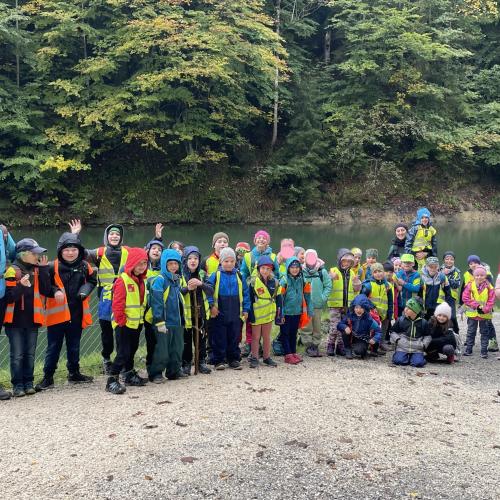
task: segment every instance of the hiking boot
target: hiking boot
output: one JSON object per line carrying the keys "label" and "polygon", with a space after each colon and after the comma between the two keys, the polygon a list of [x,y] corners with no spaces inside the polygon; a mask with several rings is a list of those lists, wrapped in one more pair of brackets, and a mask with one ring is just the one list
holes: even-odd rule
{"label": "hiking boot", "polygon": [[110,371],[111,369],[112,363],[110,359],[103,359],[102,362],[102,373],[105,375],[111,375]]}
{"label": "hiking boot", "polygon": [[1,384],[0,387],[0,400],[8,400],[10,399],[12,395],[10,391],[5,390],[3,386]]}
{"label": "hiking boot", "polygon": [[174,374],[167,374],[167,379],[172,380],[176,380],[186,378],[188,378],[188,374],[187,376],[182,369],[178,372]]}
{"label": "hiking boot", "polygon": [[153,377],[149,377],[150,382],[154,383],[155,384],[161,384],[165,382],[166,382],[166,378],[161,374],[158,374]]}
{"label": "hiking boot", "polygon": [[251,345],[247,343],[246,342],[242,350],[242,356],[244,357],[248,357],[251,353]]}
{"label": "hiking boot", "polygon": [[117,376],[110,376],[107,381],[106,386],[106,391],[117,395],[122,394],[126,392],[126,387],[120,383]]}
{"label": "hiking boot", "polygon": [[125,377],[125,385],[128,386],[145,386],[148,381],[148,379],[139,376],[135,370],[131,370],[133,371],[128,372]]}
{"label": "hiking boot", "polygon": [[257,368],[259,365],[259,359],[258,359],[252,355],[251,354],[248,358],[249,364],[251,369],[252,368]]}
{"label": "hiking boot", "polygon": [[17,398],[18,397],[23,397],[27,395],[22,387],[17,387],[19,388],[14,388],[13,393],[13,397]]}
{"label": "hiking boot", "polygon": [[345,355],[346,359],[348,359],[352,360],[353,358],[353,354],[351,349],[346,348],[345,351]]}
{"label": "hiking boot", "polygon": [[215,370],[217,371],[221,371],[225,370],[225,364],[223,363],[217,363],[215,366]]}
{"label": "hiking boot", "polygon": [[182,371],[188,376],[192,375],[191,374],[191,367],[192,367],[191,363],[187,363],[182,366]]}
{"label": "hiking boot", "polygon": [[67,378],[69,383],[90,383],[94,380],[92,376],[88,376],[83,374],[78,371],[79,372],[70,373]]}
{"label": "hiking boot", "polygon": [[41,391],[49,389],[54,387],[54,381],[52,376],[49,376],[45,375],[41,382],[35,386],[35,390],[37,391]]}
{"label": "hiking boot", "polygon": [[300,361],[292,354],[286,354],[284,360],[285,358],[285,363],[295,365],[300,363]]}
{"label": "hiking boot", "polygon": [[199,373],[206,374],[210,374],[212,371],[205,362],[201,362],[199,365],[198,369]]}
{"label": "hiking boot", "polygon": [[263,360],[263,364],[264,364],[270,367],[276,367],[278,366],[276,362],[270,357]]}
{"label": "hiking boot", "polygon": [[493,338],[489,340],[488,345],[488,349],[487,347],[488,352],[499,352],[499,349],[497,341],[495,338]]}
{"label": "hiking boot", "polygon": [[473,354],[473,352],[472,348],[467,347],[464,353],[463,352],[463,356],[472,356]]}
{"label": "hiking boot", "polygon": [[236,370],[241,370],[242,368],[242,367],[239,361],[235,360],[234,360],[230,362],[229,365],[230,368]]}
{"label": "hiking boot", "polygon": [[487,359],[488,357],[488,353],[486,352],[481,352],[480,357],[483,359]]}
{"label": "hiking boot", "polygon": [[335,355],[335,350],[334,346],[329,344],[327,347],[327,356],[334,357]]}
{"label": "hiking boot", "polygon": [[26,395],[32,395],[36,394],[36,391],[32,385],[31,385],[24,387],[24,391]]}

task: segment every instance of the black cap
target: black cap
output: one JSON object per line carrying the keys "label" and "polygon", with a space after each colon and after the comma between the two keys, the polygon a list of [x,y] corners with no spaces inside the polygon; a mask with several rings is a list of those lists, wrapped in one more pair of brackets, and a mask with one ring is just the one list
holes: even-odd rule
{"label": "black cap", "polygon": [[36,254],[41,254],[47,252],[47,250],[39,245],[34,239],[28,238],[24,238],[17,242],[16,247],[16,253],[25,252],[23,251],[28,251],[32,252]]}

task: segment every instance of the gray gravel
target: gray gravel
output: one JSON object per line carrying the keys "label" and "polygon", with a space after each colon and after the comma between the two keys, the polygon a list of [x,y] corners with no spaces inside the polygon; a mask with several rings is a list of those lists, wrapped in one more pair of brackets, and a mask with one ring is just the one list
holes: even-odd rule
{"label": "gray gravel", "polygon": [[[395,498],[448,499],[500,499],[500,363],[493,354],[487,361],[479,359],[478,352],[455,365],[429,364],[423,369],[392,367],[388,356],[374,360],[308,359],[298,367],[280,364],[277,369],[263,367],[257,370],[229,371],[141,388],[129,388],[124,396],[111,396],[104,391],[105,378],[85,387],[64,386],[45,393],[0,404],[3,434],[0,468],[3,472],[2,499],[34,499],[83,498],[87,499],[198,498],[332,498],[379,499]],[[500,333],[499,316],[495,319]]]}

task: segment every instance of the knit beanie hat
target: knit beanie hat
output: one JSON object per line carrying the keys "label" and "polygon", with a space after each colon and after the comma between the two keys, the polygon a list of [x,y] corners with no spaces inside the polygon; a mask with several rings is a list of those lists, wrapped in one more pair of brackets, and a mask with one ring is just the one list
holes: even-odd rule
{"label": "knit beanie hat", "polygon": [[113,226],[109,227],[109,228],[107,232],[108,234],[112,232],[118,232],[121,236],[122,232],[122,229],[118,226]]}
{"label": "knit beanie hat", "polygon": [[262,237],[266,239],[269,244],[271,240],[269,233],[264,230],[260,230],[256,232],[254,236],[254,242],[258,237]]}
{"label": "knit beanie hat", "polygon": [[415,258],[413,254],[403,254],[401,257],[401,262],[414,263],[415,263]]}
{"label": "knit beanie hat", "polygon": [[437,306],[434,312],[434,316],[442,315],[446,316],[449,320],[450,318],[451,320],[452,312],[451,308],[448,303],[444,302]]}
{"label": "knit beanie hat", "polygon": [[[383,267],[384,271],[389,272],[394,272],[394,266],[392,262],[388,261],[387,261],[383,263]],[[372,269],[373,271],[373,267],[372,265]]]}
{"label": "knit beanie hat", "polygon": [[351,250],[352,254],[356,256],[357,255],[361,257],[362,255],[362,251],[361,249],[357,247],[353,247]]}
{"label": "knit beanie hat", "polygon": [[215,243],[218,239],[223,238],[225,238],[229,245],[229,238],[227,234],[223,232],[218,232],[214,234],[212,240],[212,247],[215,247]]}
{"label": "knit beanie hat", "polygon": [[371,257],[378,258],[378,250],[376,249],[367,249],[365,253],[366,253],[366,257]]}
{"label": "knit beanie hat", "polygon": [[436,264],[434,265],[439,265],[439,259],[437,257],[431,256],[426,259],[426,263],[427,265],[431,265]]}
{"label": "knit beanie hat", "polygon": [[487,276],[487,271],[485,267],[481,265],[479,265],[474,269],[473,274],[474,277],[479,276]]}
{"label": "knit beanie hat", "polygon": [[474,263],[481,264],[481,260],[480,260],[479,256],[475,255],[469,255],[467,259],[467,264],[470,264],[474,262]]}
{"label": "knit beanie hat", "polygon": [[251,249],[250,245],[246,242],[238,242],[235,247],[236,254],[237,253],[241,253],[250,252],[251,250]]}
{"label": "knit beanie hat", "polygon": [[236,257],[235,253],[233,249],[229,247],[226,247],[221,250],[219,258],[219,262],[222,263],[226,260],[232,258],[232,259],[236,259]]}
{"label": "knit beanie hat", "polygon": [[384,271],[384,267],[380,262],[379,264],[378,262],[371,265],[370,268],[372,272],[372,273],[376,271]]}
{"label": "knit beanie hat", "polygon": [[297,256],[301,252],[305,252],[305,249],[304,248],[299,246],[295,246],[294,249],[294,255]]}
{"label": "knit beanie hat", "polygon": [[394,226],[394,230],[396,230],[401,227],[408,231],[408,226],[405,224],[401,222],[402,223],[399,223]]}
{"label": "knit beanie hat", "polygon": [[418,297],[412,297],[407,301],[405,306],[417,314],[417,315],[421,313],[423,309],[423,305],[421,299]]}
{"label": "knit beanie hat", "polygon": [[393,264],[394,265],[398,264],[400,265],[402,261],[400,257],[393,257],[391,260],[391,261]]}
{"label": "knit beanie hat", "polygon": [[444,252],[443,257],[443,259],[448,256],[452,256],[455,260],[456,256],[455,253],[453,251],[449,250],[449,251]]}
{"label": "knit beanie hat", "polygon": [[304,255],[305,259],[305,263],[308,268],[312,269],[316,266],[318,259],[318,255],[316,250],[314,249],[307,249]]}

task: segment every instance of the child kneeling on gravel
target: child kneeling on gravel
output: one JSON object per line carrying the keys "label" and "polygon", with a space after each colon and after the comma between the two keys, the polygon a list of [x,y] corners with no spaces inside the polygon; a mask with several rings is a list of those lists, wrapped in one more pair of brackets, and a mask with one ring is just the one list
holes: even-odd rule
{"label": "child kneeling on gravel", "polygon": [[420,316],[423,310],[423,303],[419,297],[412,297],[407,301],[403,311],[403,315],[397,320],[391,328],[391,341],[395,346],[395,351],[392,360],[395,365],[410,365],[414,367],[423,367],[426,363],[424,352],[432,339],[427,321]]}
{"label": "child kneeling on gravel", "polygon": [[148,258],[146,251],[141,248],[130,248],[124,270],[117,279],[113,286],[112,313],[112,322],[117,341],[117,354],[110,368],[110,374],[106,386],[106,391],[116,394],[123,394],[127,388],[119,382],[119,375],[123,368],[125,372],[125,385],[143,386],[148,380],[139,376],[134,369],[134,358],[138,348],[140,335],[143,326],[146,297],[145,281],[147,272]]}
{"label": "child kneeling on gravel", "polygon": [[247,284],[235,267],[236,261],[236,255],[232,248],[226,247],[221,250],[219,259],[220,263],[219,269],[209,277],[208,282],[214,289],[213,297],[208,297],[208,301],[211,308],[211,317],[209,331],[209,337],[212,350],[212,362],[217,370],[224,370],[226,361],[231,369],[241,370],[240,360],[241,356],[239,345],[243,322],[247,319],[250,308],[250,298]]}
{"label": "child kneeling on gravel", "polygon": [[374,346],[381,341],[382,334],[380,326],[370,315],[370,310],[375,307],[363,293],[354,298],[348,311],[336,328],[342,333],[346,359],[351,359],[355,356],[364,359],[367,353],[369,346]]}

